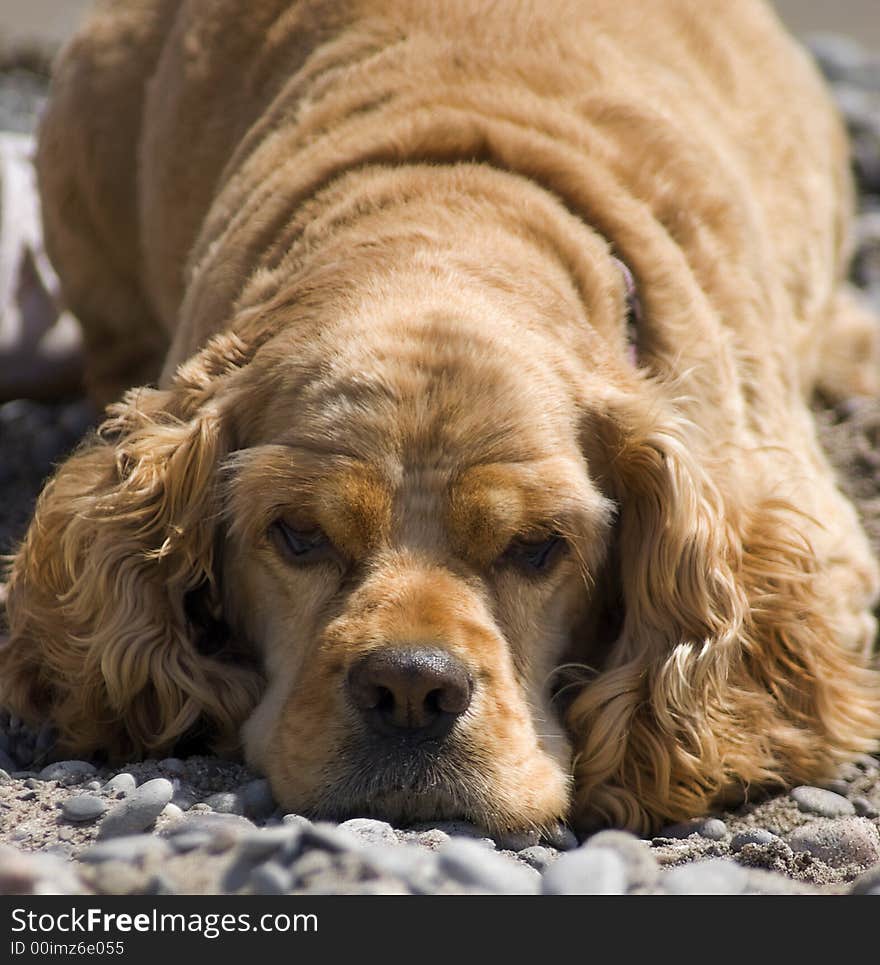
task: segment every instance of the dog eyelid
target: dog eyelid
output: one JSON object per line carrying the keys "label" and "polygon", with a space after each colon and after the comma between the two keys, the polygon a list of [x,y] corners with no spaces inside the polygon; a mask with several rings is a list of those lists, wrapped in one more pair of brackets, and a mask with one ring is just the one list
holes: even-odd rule
{"label": "dog eyelid", "polygon": [[523,536],[514,538],[499,559],[499,563],[510,563],[531,574],[542,574],[550,571],[552,567],[567,551],[569,547],[568,541],[560,534],[554,531],[546,535],[536,536]]}
{"label": "dog eyelid", "polygon": [[286,561],[295,565],[302,565],[326,561],[339,556],[328,536],[317,526],[304,527],[300,528],[280,516],[270,524],[267,536]]}

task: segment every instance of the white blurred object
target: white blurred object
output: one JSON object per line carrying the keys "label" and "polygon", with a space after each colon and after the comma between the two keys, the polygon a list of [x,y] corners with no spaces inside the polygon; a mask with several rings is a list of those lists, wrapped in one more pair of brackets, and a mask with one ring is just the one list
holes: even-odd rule
{"label": "white blurred object", "polygon": [[0,131],[0,401],[18,397],[47,398],[74,391],[79,387],[81,368],[81,331],[75,318],[61,306],[59,281],[48,259],[43,244],[39,202],[33,166],[34,138],[28,135]]}

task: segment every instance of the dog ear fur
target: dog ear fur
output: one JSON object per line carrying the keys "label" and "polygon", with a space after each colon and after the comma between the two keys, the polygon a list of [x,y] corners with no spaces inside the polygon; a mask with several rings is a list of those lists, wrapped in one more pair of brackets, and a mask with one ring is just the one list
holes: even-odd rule
{"label": "dog ear fur", "polygon": [[52,720],[63,736],[67,751],[106,750],[112,755],[166,751],[191,728],[207,728],[218,748],[237,745],[239,727],[258,699],[262,680],[251,666],[200,651],[187,600],[194,591],[218,599],[215,550],[219,517],[217,470],[229,447],[222,407],[222,390],[248,353],[233,336],[220,336],[181,369],[171,389],[131,389],[123,401],[108,408],[108,417],[91,439],[63,464],[41,494],[32,524],[12,563],[7,605],[10,638],[0,651],[0,702],[26,720]]}
{"label": "dog ear fur", "polygon": [[619,577],[625,609],[623,628],[600,673],[587,683],[568,708],[567,723],[574,740],[575,824],[585,830],[607,823],[643,832],[744,797],[751,786],[812,782],[828,774],[847,754],[874,747],[865,735],[880,734],[880,695],[876,679],[861,655],[843,645],[830,620],[805,521],[796,508],[777,499],[746,505],[733,482],[720,490],[723,467],[707,472],[693,428],[684,418],[663,413],[662,404],[619,395],[589,420],[585,446],[590,467],[619,506]]}

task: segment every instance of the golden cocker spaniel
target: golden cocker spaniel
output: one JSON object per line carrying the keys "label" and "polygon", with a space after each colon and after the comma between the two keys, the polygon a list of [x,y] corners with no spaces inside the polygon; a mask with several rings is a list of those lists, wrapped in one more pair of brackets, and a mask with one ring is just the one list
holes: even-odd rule
{"label": "golden cocker spaniel", "polygon": [[90,391],[108,406],[106,420],[48,482],[10,572],[7,643],[0,654],[2,702],[24,718],[53,720],[68,751],[159,754],[195,736],[264,770],[284,807],[324,818],[367,813],[397,822],[464,817],[492,829],[544,829],[562,819],[583,830],[606,822],[642,831],[740,799],[750,788],[819,780],[880,735],[880,675],[870,664],[880,575],[859,522],[819,448],[808,402],[812,392],[877,391],[876,329],[844,289],[851,195],[844,133],[813,66],[759,0],[135,0],[104,0],[58,61],[37,155],[48,248],[85,331]]}

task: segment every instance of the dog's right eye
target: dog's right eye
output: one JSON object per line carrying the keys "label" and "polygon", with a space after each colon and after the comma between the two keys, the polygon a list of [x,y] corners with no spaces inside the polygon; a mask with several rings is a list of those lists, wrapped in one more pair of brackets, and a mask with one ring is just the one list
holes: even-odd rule
{"label": "dog's right eye", "polygon": [[297,528],[281,517],[272,523],[269,529],[269,537],[283,557],[288,561],[297,565],[324,561],[335,557],[334,547],[324,532],[318,527],[303,529]]}

